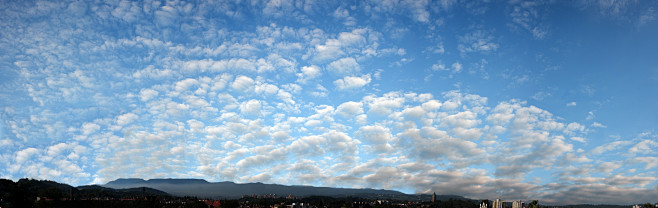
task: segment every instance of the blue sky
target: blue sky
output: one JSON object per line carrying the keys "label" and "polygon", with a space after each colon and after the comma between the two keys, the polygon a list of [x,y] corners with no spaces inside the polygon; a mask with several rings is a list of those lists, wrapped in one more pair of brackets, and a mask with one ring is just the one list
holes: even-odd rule
{"label": "blue sky", "polygon": [[0,177],[16,180],[25,177],[54,180],[75,185],[99,184],[123,177],[156,178],[201,178],[212,181],[256,182],[323,186],[394,189],[409,193],[457,194],[472,198],[532,199],[554,204],[595,203],[624,204],[654,202],[658,193],[658,110],[658,1],[496,1],[492,2],[450,1],[314,1],[274,0],[198,2],[170,1],[0,1]]}

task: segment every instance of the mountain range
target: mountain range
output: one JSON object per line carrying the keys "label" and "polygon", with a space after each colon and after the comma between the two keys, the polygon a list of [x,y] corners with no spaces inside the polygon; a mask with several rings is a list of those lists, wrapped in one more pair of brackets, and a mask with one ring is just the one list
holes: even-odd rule
{"label": "mountain range", "polygon": [[291,186],[274,184],[252,183],[216,182],[212,183],[202,179],[153,179],[147,180],[135,178],[121,178],[107,183],[101,186],[110,188],[119,189],[147,187],[163,191],[176,196],[194,196],[204,198],[239,198],[246,195],[275,195],[278,197],[285,197],[291,195],[296,197],[313,196],[332,196],[336,197],[351,196],[384,196],[388,197],[401,196],[407,195],[398,191],[378,189],[363,189],[341,188],[303,186]]}
{"label": "mountain range", "polygon": [[[359,201],[365,199],[369,200],[382,199],[396,201],[408,201],[427,202],[431,200],[432,196],[428,194],[406,194],[398,191],[377,189],[358,189],[303,186],[290,186],[274,184],[252,183],[241,184],[232,182],[211,182],[201,179],[153,179],[147,180],[135,178],[119,179],[107,183],[103,185],[87,185],[74,187],[67,184],[44,180],[26,179],[21,179],[16,182],[0,178],[0,207],[33,207],[37,205],[48,207],[132,207],[139,205],[146,207],[153,207],[174,202],[179,204],[194,203],[201,203],[193,197],[204,199],[237,199],[247,195],[257,195],[261,196],[274,194],[278,197],[285,197],[290,195],[308,202],[319,199],[325,203],[333,201],[328,199],[337,199],[332,202],[344,202],[344,199]],[[448,203],[459,201],[472,203],[476,205],[479,201],[453,195],[437,195],[436,200]],[[556,207],[565,208],[584,208],[595,207],[620,208],[629,206],[611,205],[567,205]],[[123,202],[124,199],[139,199],[143,201],[128,202]],[[226,203],[233,201],[237,206],[238,200],[222,200]],[[240,199],[252,201],[252,198]],[[46,199],[40,201],[39,198]]]}

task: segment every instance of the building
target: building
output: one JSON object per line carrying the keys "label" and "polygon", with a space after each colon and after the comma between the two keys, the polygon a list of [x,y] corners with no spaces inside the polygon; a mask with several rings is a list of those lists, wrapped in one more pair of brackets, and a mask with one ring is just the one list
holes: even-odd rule
{"label": "building", "polygon": [[512,208],[524,208],[524,204],[523,201],[519,200],[517,201],[513,201],[512,204]]}
{"label": "building", "polygon": [[491,201],[490,201],[487,199],[483,200],[482,200],[480,204],[480,208],[491,208]]}
{"label": "building", "polygon": [[501,199],[496,199],[493,203],[492,208],[503,208],[503,201],[499,200]]}

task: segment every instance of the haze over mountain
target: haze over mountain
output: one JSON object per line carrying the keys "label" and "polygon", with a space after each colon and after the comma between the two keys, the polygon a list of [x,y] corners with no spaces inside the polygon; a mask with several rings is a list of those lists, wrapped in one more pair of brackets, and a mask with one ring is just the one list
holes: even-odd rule
{"label": "haze over mountain", "polygon": [[117,179],[101,186],[117,189],[147,187],[163,191],[176,196],[194,196],[206,198],[239,198],[245,195],[257,195],[276,194],[277,197],[284,197],[291,195],[296,197],[311,196],[362,196],[375,194],[376,195],[392,196],[399,195],[407,195],[401,192],[389,190],[337,188],[325,187],[301,186],[291,186],[274,184],[252,183],[216,182],[212,183],[202,179],[151,179],[147,180],[134,178],[128,178],[124,179]]}

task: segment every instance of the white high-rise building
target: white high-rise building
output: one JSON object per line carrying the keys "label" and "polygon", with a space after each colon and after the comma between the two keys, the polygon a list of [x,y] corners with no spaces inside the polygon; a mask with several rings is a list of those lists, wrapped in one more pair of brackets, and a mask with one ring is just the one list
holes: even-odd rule
{"label": "white high-rise building", "polygon": [[480,204],[480,208],[491,208],[490,205],[491,207],[491,202],[487,199],[483,200],[482,200]]}
{"label": "white high-rise building", "polygon": [[500,199],[496,199],[493,203],[493,207],[491,208],[503,208],[503,203]]}
{"label": "white high-rise building", "polygon": [[523,208],[523,204],[524,205],[523,201],[519,200],[517,201],[513,201],[512,204],[512,208]]}

